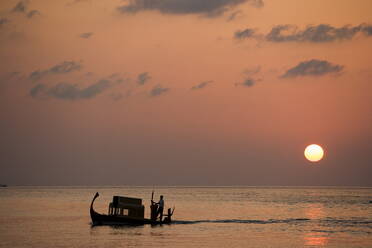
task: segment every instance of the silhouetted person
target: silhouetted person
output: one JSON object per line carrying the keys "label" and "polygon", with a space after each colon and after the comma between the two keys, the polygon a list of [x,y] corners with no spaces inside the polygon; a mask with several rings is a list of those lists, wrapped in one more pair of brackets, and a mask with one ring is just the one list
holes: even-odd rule
{"label": "silhouetted person", "polygon": [[155,204],[157,204],[158,205],[157,216],[160,215],[159,219],[160,219],[161,222],[163,217],[164,204],[163,195],[161,195],[160,198],[159,202]]}
{"label": "silhouetted person", "polygon": [[151,203],[150,207],[151,211],[151,219],[152,221],[156,221],[158,213],[158,203],[154,202],[151,198]]}
{"label": "silhouetted person", "polygon": [[172,212],[171,208],[168,208],[166,217],[165,217],[163,222],[166,223],[171,223],[171,217],[173,214],[174,210],[174,208]]}

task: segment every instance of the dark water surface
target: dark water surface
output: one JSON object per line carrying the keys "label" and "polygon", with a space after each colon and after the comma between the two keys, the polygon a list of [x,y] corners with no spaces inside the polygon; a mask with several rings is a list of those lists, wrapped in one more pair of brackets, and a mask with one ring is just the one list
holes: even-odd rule
{"label": "dark water surface", "polygon": [[155,187],[155,196],[164,195],[166,207],[176,206],[174,217],[176,224],[153,227],[149,226],[131,227],[112,227],[106,226],[90,227],[89,206],[92,198],[97,190],[102,195],[96,200],[95,208],[98,212],[105,213],[113,195],[122,195],[143,198],[146,209],[146,216],[149,216],[149,207],[152,187],[9,187],[0,189],[0,247],[111,247],[261,247],[372,247],[372,203],[372,188],[346,188],[242,187]]}

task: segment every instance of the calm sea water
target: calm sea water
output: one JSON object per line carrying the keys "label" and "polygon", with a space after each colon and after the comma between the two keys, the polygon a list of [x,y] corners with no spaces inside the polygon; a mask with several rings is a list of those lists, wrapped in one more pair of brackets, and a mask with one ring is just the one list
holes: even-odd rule
{"label": "calm sea water", "polygon": [[98,212],[105,213],[113,195],[139,197],[144,199],[146,208],[146,216],[149,216],[149,201],[153,187],[11,187],[0,189],[0,247],[111,247],[261,247],[372,247],[372,202],[372,188],[316,188],[208,187],[155,187],[155,196],[164,195],[167,207],[176,207],[174,215],[175,224],[152,227],[148,226],[134,227],[113,227],[107,226],[91,227],[89,212],[89,206],[92,198],[97,190],[102,195],[95,201],[95,208]]}

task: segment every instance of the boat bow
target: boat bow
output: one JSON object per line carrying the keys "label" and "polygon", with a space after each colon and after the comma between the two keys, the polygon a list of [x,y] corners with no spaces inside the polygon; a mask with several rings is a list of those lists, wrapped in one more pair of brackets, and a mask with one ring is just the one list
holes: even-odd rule
{"label": "boat bow", "polygon": [[90,208],[90,214],[93,222],[94,216],[99,215],[93,208],[94,201],[99,197],[99,193],[97,191],[91,203]]}

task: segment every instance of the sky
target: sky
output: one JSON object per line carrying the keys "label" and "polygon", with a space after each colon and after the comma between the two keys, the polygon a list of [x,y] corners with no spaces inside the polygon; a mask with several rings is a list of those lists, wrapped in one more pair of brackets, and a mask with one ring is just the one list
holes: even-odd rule
{"label": "sky", "polygon": [[[62,0],[58,1],[36,0],[1,0],[0,8],[0,183],[12,185],[178,185],[317,186],[372,186],[372,21],[370,0],[209,0]],[[313,143],[321,145],[325,151],[324,159],[317,163],[308,162],[303,155],[305,147]]]}

